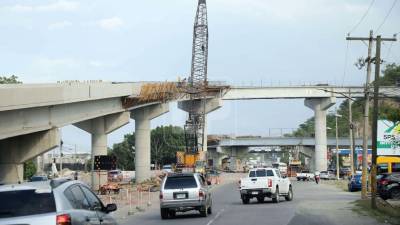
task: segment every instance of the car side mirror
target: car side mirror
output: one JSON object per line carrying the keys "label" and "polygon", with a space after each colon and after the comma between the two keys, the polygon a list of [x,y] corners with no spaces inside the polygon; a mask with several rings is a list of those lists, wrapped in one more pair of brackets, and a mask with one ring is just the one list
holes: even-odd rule
{"label": "car side mirror", "polygon": [[107,204],[107,206],[106,206],[104,211],[107,213],[109,213],[117,210],[117,205],[113,203],[111,204]]}

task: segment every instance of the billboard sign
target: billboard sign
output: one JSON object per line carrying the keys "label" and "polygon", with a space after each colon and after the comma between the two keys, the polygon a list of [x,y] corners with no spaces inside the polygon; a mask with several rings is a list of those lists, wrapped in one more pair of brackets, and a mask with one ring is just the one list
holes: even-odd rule
{"label": "billboard sign", "polygon": [[378,123],[378,127],[377,148],[377,154],[382,156],[385,155],[389,156],[391,155],[395,155],[400,156],[400,122],[395,123],[385,120],[379,120]]}

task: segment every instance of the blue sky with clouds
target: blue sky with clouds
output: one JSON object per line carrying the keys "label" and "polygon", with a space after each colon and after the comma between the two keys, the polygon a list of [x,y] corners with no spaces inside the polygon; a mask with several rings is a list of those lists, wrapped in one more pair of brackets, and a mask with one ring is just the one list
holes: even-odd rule
{"label": "blue sky with clouds", "polygon": [[[1,0],[0,5],[0,28],[2,32],[0,44],[1,75],[15,74],[25,83],[44,83],[68,80],[139,81],[146,80],[172,80],[188,76],[190,68],[193,21],[197,4],[196,0],[117,0],[113,1],[105,0]],[[213,80],[224,80],[236,85],[248,84],[279,85],[319,83],[362,85],[366,71],[359,71],[353,65],[357,58],[367,54],[366,46],[360,42],[349,43],[347,58],[345,62],[346,45],[345,36],[358,22],[369,6],[371,0],[282,0],[278,1],[260,0],[208,0],[208,6],[210,41],[209,48],[209,78]],[[249,101],[225,102],[223,108],[209,115],[209,133],[251,134],[268,135],[268,128],[293,128],[312,115],[312,111],[303,106],[303,100],[261,100]],[[365,19],[351,35],[366,36],[370,29],[376,30],[383,20],[394,0],[375,1]],[[68,127],[62,130],[66,143],[77,144],[78,148],[90,149],[90,136],[74,127]],[[390,36],[400,31],[400,3],[397,4],[379,31],[383,36]],[[171,124],[182,125],[186,114],[176,109],[176,104],[171,104],[171,112],[153,121],[152,126]],[[384,60],[400,63],[400,42],[383,45]],[[109,135],[109,145],[121,140],[124,134],[134,130],[134,122]]]}

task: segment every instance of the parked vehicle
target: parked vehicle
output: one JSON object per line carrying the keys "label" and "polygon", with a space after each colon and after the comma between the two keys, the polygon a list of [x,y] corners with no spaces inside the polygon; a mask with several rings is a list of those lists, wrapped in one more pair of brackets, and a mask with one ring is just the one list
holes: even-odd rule
{"label": "parked vehicle", "polygon": [[173,172],[172,167],[172,165],[165,165],[162,167],[162,171],[164,174],[168,174]]}
{"label": "parked vehicle", "polygon": [[123,175],[121,170],[112,170],[108,171],[108,181],[111,182],[121,182],[123,179]]}
{"label": "parked vehicle", "polygon": [[170,174],[165,177],[162,183],[160,193],[160,208],[161,218],[164,219],[175,217],[176,212],[184,212],[194,210],[198,210],[201,216],[206,217],[212,213],[212,198],[211,193],[209,189],[210,182],[206,181],[204,177],[200,174],[196,173],[179,173],[175,174]]}
{"label": "parked vehicle", "polygon": [[356,174],[349,177],[348,187],[348,191],[351,192],[361,190],[362,186],[362,182],[361,181],[362,175],[360,174]]}
{"label": "parked vehicle", "polygon": [[377,159],[377,172],[378,174],[385,173],[395,173],[400,172],[400,157],[399,157],[380,156]]}
{"label": "parked vehicle", "polygon": [[0,225],[11,224],[49,225],[51,224],[58,225],[105,224],[116,224],[115,220],[109,213],[117,209],[116,204],[109,204],[105,207],[99,198],[91,191],[87,185],[79,181],[73,181],[69,179],[56,179],[51,181],[6,185],[0,186],[0,198],[3,202],[0,205]]}
{"label": "parked vehicle", "polygon": [[325,180],[329,180],[336,179],[335,173],[334,173],[331,171],[321,171],[320,174],[320,179]]}
{"label": "parked vehicle", "polygon": [[44,181],[48,181],[48,180],[47,176],[43,175],[34,175],[36,176],[32,176],[29,180],[31,182],[37,182]]}
{"label": "parked vehicle", "polygon": [[400,173],[385,173],[378,176],[377,182],[378,192],[382,199],[386,200],[387,199],[400,199]]}
{"label": "parked vehicle", "polygon": [[240,191],[241,197],[243,204],[248,204],[252,198],[256,198],[259,203],[264,202],[265,197],[272,198],[273,203],[278,203],[281,196],[284,196],[287,201],[291,201],[293,198],[293,192],[291,183],[289,179],[285,176],[282,177],[279,170],[274,168],[259,168],[250,170],[247,177],[240,180]]}
{"label": "parked vehicle", "polygon": [[345,177],[345,176],[347,177],[351,175],[351,168],[349,167],[342,167],[341,169],[340,167],[339,173],[340,177]]}
{"label": "parked vehicle", "polygon": [[305,181],[307,180],[308,181],[312,179],[314,179],[314,174],[307,170],[302,170],[301,172],[296,174],[296,177],[298,181],[302,180]]}

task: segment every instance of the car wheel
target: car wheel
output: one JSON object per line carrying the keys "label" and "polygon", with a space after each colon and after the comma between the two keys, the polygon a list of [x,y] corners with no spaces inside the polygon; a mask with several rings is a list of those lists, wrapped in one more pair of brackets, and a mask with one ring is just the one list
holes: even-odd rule
{"label": "car wheel", "polygon": [[176,215],[176,211],[172,210],[168,210],[170,211],[168,213],[170,218],[174,218]]}
{"label": "car wheel", "polygon": [[263,203],[265,198],[260,196],[261,197],[257,197],[258,204],[259,203]]}
{"label": "car wheel", "polygon": [[211,205],[208,209],[208,214],[212,214],[212,207]]}
{"label": "car wheel", "polygon": [[242,199],[243,204],[249,204],[250,200],[245,194],[244,196],[243,194]]}
{"label": "car wheel", "polygon": [[287,201],[291,201],[293,199],[293,195],[292,186],[290,186],[289,189],[287,196],[285,196],[285,200]]}
{"label": "car wheel", "polygon": [[161,218],[164,219],[168,219],[168,216],[169,210],[164,208],[161,208],[160,212],[161,210]]}
{"label": "car wheel", "polygon": [[201,208],[200,211],[200,215],[203,217],[207,217],[208,215],[208,211],[207,206],[205,206]]}
{"label": "car wheel", "polygon": [[297,181],[300,181],[300,178],[297,178]]}
{"label": "car wheel", "polygon": [[391,190],[390,195],[392,199],[394,199],[399,200],[400,198],[400,188],[395,188]]}
{"label": "car wheel", "polygon": [[274,197],[272,198],[272,202],[275,203],[279,203],[279,189],[277,186],[276,191]]}

